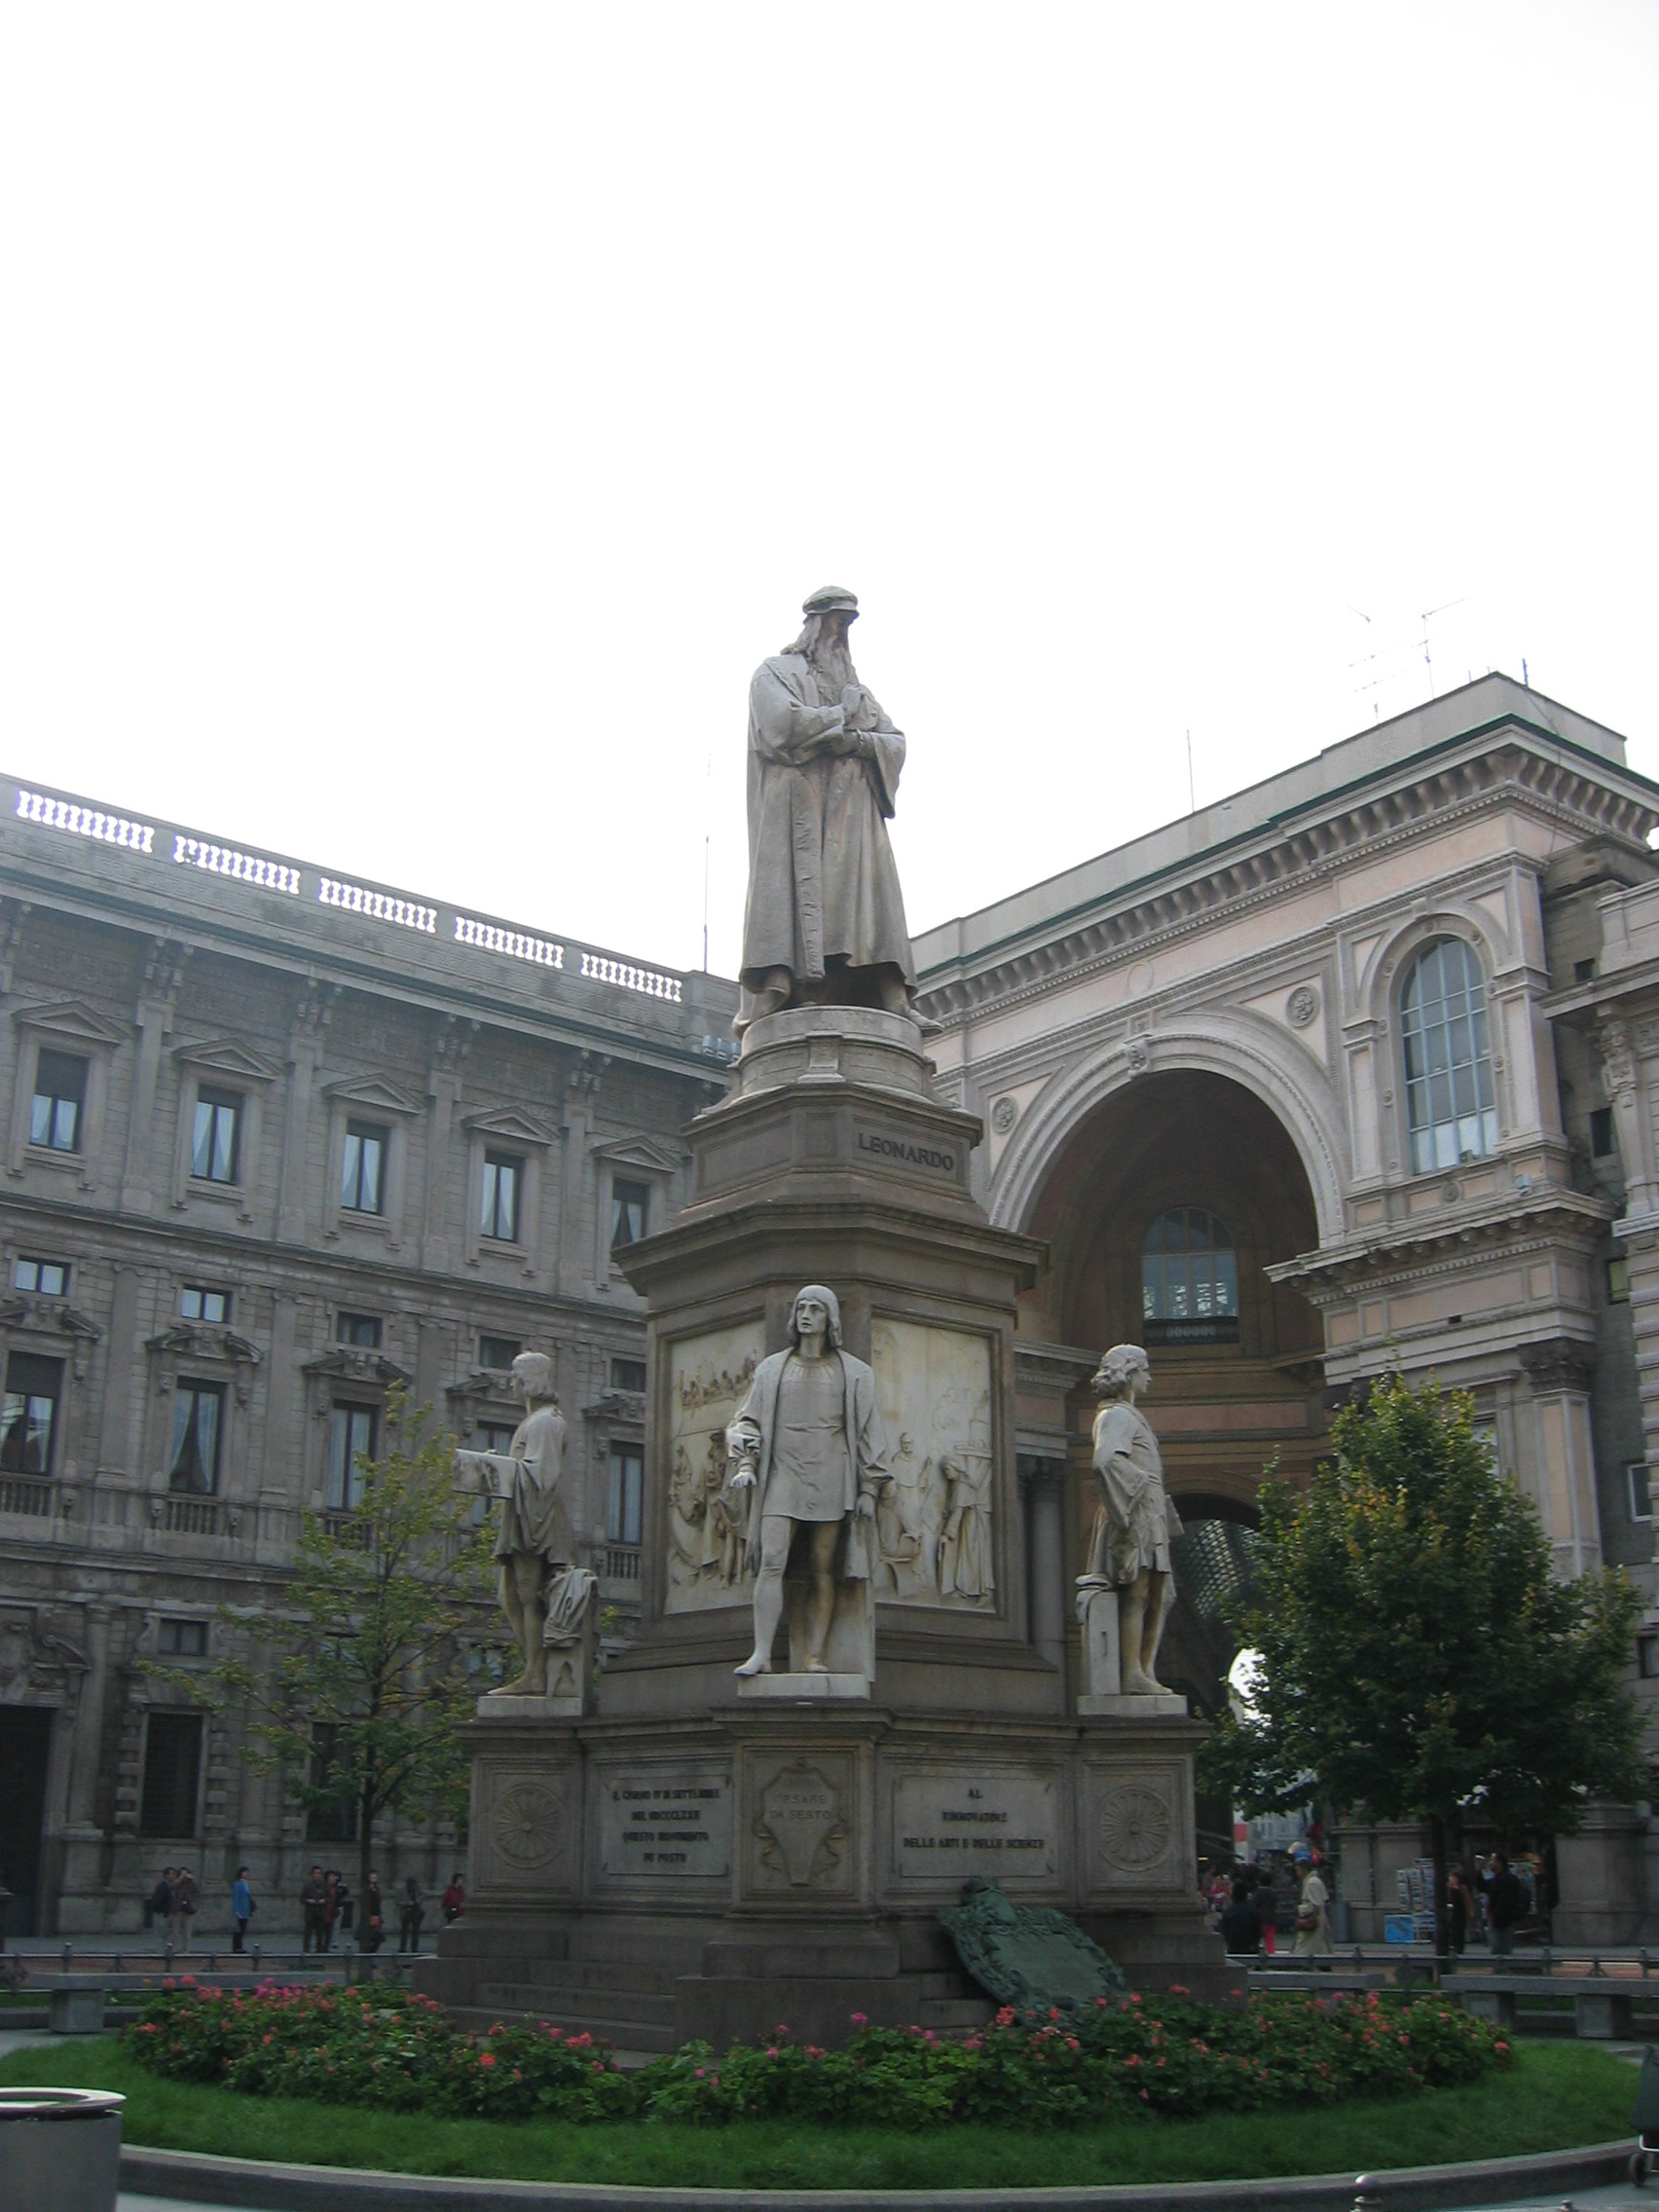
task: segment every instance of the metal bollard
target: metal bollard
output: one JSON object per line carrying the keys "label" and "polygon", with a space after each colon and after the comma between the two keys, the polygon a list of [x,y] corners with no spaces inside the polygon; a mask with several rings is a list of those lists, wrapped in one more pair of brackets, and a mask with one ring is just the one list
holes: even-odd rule
{"label": "metal bollard", "polygon": [[66,1942],[62,1949],[62,1972],[67,1975],[72,1970],[72,1944]]}
{"label": "metal bollard", "polygon": [[261,1945],[256,1941],[252,1951],[253,1971],[256,1974],[260,1972],[261,1950]]}

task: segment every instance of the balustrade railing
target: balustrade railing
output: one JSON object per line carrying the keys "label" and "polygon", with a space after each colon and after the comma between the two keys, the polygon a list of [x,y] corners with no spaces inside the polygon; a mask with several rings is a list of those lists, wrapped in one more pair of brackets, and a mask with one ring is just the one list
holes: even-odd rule
{"label": "balustrade railing", "polygon": [[51,1479],[24,1475],[0,1475],[0,1513],[34,1519],[52,1519],[55,1501],[55,1486]]}
{"label": "balustrade railing", "polygon": [[641,1552],[638,1546],[607,1545],[602,1552],[601,1576],[607,1580],[638,1583],[641,1578]]}

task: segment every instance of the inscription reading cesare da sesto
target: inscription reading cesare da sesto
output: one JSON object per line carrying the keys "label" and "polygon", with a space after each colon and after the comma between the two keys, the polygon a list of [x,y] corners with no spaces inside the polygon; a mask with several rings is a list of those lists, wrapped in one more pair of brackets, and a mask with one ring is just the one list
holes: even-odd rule
{"label": "inscription reading cesare da sesto", "polygon": [[728,1783],[723,1776],[698,1780],[661,1783],[617,1779],[608,1784],[602,1812],[604,1870],[611,1874],[638,1875],[681,1874],[718,1876],[729,1871],[730,1814]]}
{"label": "inscription reading cesare da sesto", "polygon": [[956,1168],[956,1155],[952,1149],[927,1146],[911,1140],[884,1134],[876,1130],[862,1127],[857,1130],[857,1148],[859,1152],[896,1164],[918,1167],[937,1173],[953,1174]]}

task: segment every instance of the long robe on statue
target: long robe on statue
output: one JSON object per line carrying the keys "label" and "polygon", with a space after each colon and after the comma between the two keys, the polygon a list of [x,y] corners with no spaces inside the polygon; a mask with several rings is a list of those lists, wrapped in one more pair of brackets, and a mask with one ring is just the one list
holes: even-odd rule
{"label": "long robe on statue", "polygon": [[[772,971],[786,969],[796,981],[822,979],[830,964],[896,970],[913,988],[915,972],[898,873],[887,830],[905,752],[904,739],[866,691],[850,719],[838,694],[804,655],[788,652],[765,661],[752,680],[748,764],[749,877],[740,977],[750,989],[761,989]],[[820,748],[851,727],[868,737],[871,756],[837,756]]]}
{"label": "long robe on statue", "polygon": [[559,1492],[566,1441],[566,1423],[554,1404],[535,1405],[516,1428],[507,1455],[492,1455],[505,1477],[501,1490],[502,1512],[494,1557],[503,1561],[518,1553],[534,1553],[550,1562],[570,1560],[570,1530]]}

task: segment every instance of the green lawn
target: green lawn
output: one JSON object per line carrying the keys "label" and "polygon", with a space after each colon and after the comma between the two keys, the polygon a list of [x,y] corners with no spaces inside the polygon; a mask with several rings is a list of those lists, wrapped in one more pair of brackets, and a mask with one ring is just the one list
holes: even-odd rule
{"label": "green lawn", "polygon": [[126,2092],[125,2135],[128,2142],[231,2156],[447,2175],[682,2186],[937,2189],[958,2186],[1057,2186],[1361,2170],[1567,2148],[1628,2134],[1636,2070],[1594,2046],[1563,2045],[1519,2049],[1511,2072],[1469,2086],[1401,2098],[1180,2122],[1149,2120],[1041,2134],[962,2124],[931,2134],[839,2130],[776,2121],[705,2129],[656,2123],[581,2127],[550,2122],[499,2123],[261,2099],[149,2076],[106,2038],[19,2050],[0,2062],[0,2083],[108,2087]]}

